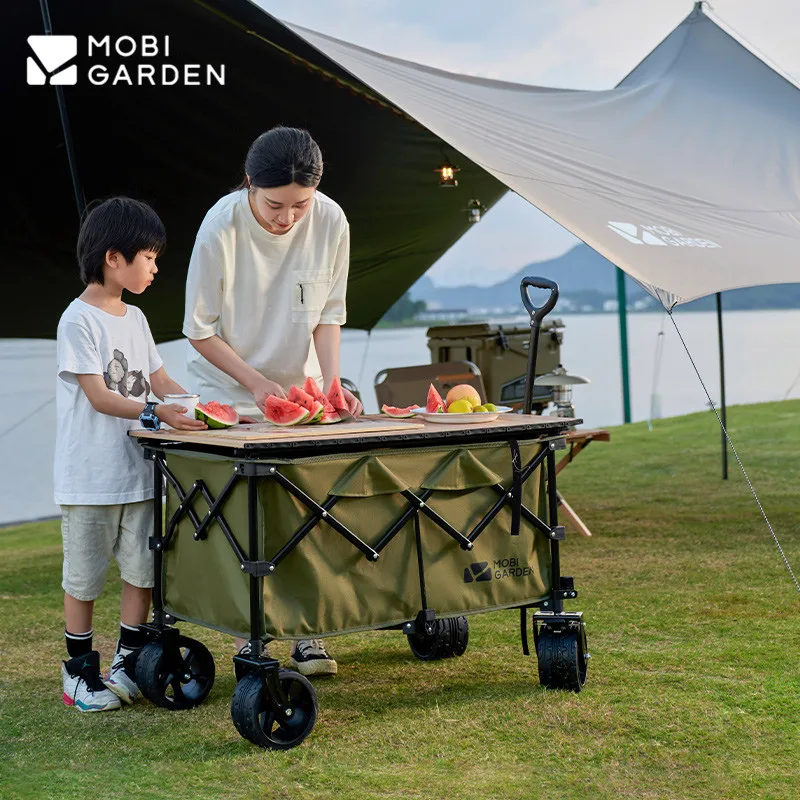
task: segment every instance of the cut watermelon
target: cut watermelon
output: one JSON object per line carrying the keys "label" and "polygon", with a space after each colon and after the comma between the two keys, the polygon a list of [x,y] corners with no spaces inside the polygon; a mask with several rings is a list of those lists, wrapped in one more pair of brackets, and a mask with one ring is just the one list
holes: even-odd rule
{"label": "cut watermelon", "polygon": [[445,403],[436,389],[431,383],[430,385],[426,405],[426,412],[430,413],[445,412]]}
{"label": "cut watermelon", "polygon": [[291,386],[288,393],[288,400],[297,404],[309,411],[309,418],[302,424],[311,424],[319,422],[323,415],[324,411],[323,405],[312,396],[296,386]]}
{"label": "cut watermelon", "polygon": [[265,410],[265,417],[267,421],[277,426],[289,426],[304,423],[308,419],[310,415],[309,411],[296,403],[272,395],[267,398]]}
{"label": "cut watermelon", "polygon": [[403,408],[392,407],[385,404],[381,408],[381,413],[385,414],[391,417],[398,418],[408,418],[414,416],[414,411],[420,408],[420,406],[416,404]]}
{"label": "cut watermelon", "polygon": [[327,397],[334,409],[342,409],[349,410],[347,400],[345,397],[339,377],[338,376],[333,378]]}
{"label": "cut watermelon", "polygon": [[198,404],[194,410],[195,418],[206,423],[210,429],[219,429],[231,427],[239,422],[239,415],[231,405],[221,404],[216,401],[211,401],[206,404]]}
{"label": "cut watermelon", "polygon": [[323,405],[323,413],[319,424],[330,424],[340,422],[341,418],[332,405],[326,396],[319,388],[316,382],[311,377],[307,377],[302,390]]}

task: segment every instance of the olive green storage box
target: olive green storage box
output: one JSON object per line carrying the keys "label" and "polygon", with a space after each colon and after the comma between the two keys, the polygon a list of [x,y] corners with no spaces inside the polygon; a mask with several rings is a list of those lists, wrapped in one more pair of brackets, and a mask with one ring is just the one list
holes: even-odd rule
{"label": "olive green storage box", "polygon": [[[373,561],[326,521],[319,521],[263,579],[264,632],[270,638],[305,638],[390,626],[414,619],[422,607],[420,561],[428,606],[441,618],[537,602],[551,590],[550,549],[547,537],[521,516],[518,535],[512,535],[512,511],[506,504],[477,538],[469,551],[433,519],[421,513],[410,518]],[[417,496],[430,489],[427,506],[463,535],[468,535],[498,501],[497,485],[512,486],[512,459],[508,443],[494,443],[455,447],[381,450],[365,454],[264,461],[320,505],[338,497],[329,513],[372,548],[411,505],[405,490]],[[183,514],[163,555],[164,610],[180,618],[247,638],[250,630],[250,580],[217,521],[209,525],[205,538],[195,539],[195,525]],[[272,476],[258,477],[257,514],[258,560],[270,562],[314,513]],[[183,452],[166,454],[167,467],[186,493],[196,481],[202,481],[212,501],[223,493],[238,462],[234,458]],[[218,510],[243,553],[249,552],[247,479],[236,478]],[[541,518],[543,494],[540,467],[521,486],[521,503]],[[520,442],[523,467],[547,444]],[[167,485],[166,516],[168,524],[180,502],[173,485]],[[199,495],[193,499],[193,510],[200,520],[208,514],[209,502]],[[421,553],[417,549],[417,523]]]}

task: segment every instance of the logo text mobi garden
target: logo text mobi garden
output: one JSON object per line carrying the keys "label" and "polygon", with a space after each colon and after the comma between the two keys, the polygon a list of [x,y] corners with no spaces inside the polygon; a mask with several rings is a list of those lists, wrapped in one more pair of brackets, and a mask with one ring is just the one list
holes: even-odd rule
{"label": "logo text mobi garden", "polygon": [[74,36],[28,36],[27,81],[29,85],[74,85],[84,80],[95,86],[193,86],[226,85],[226,64],[182,63],[175,57],[169,35],[117,36],[88,36],[83,42]]}

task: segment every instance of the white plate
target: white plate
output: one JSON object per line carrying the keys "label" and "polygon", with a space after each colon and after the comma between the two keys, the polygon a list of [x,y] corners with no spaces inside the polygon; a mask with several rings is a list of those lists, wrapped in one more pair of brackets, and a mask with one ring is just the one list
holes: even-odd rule
{"label": "white plate", "polygon": [[445,413],[438,412],[434,413],[420,412],[415,412],[415,418],[421,418],[429,422],[445,424],[477,424],[496,420],[502,412],[498,411],[496,412]]}

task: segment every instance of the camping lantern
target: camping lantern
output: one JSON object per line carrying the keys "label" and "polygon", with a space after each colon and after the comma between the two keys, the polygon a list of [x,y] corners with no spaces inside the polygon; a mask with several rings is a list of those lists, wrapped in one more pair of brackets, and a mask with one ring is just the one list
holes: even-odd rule
{"label": "camping lantern", "polygon": [[589,383],[589,379],[581,376],[568,374],[565,368],[560,364],[550,373],[535,377],[534,384],[552,387],[555,409],[549,413],[553,417],[572,418],[576,416],[574,406],[572,402],[572,386]]}
{"label": "camping lantern", "polygon": [[439,184],[440,187],[454,187],[458,186],[458,182],[455,177],[456,172],[460,171],[460,169],[452,165],[446,158],[440,168],[433,170],[441,175],[441,178]]}
{"label": "camping lantern", "polygon": [[481,218],[481,214],[484,208],[479,199],[475,198],[469,200],[466,210],[468,215],[468,222],[473,224],[479,222]]}

